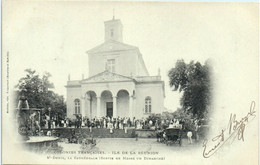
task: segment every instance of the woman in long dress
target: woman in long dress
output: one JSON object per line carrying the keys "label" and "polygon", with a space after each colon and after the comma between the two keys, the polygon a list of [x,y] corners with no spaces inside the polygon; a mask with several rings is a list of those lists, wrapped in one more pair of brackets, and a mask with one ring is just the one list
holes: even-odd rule
{"label": "woman in long dress", "polygon": [[188,131],[187,135],[188,139],[188,143],[191,144],[192,144],[192,132],[190,131]]}
{"label": "woman in long dress", "polygon": [[113,132],[113,125],[110,121],[109,124],[110,134],[114,133]]}
{"label": "woman in long dress", "polygon": [[105,118],[103,124],[104,122],[104,126],[102,127],[106,128],[106,120]]}

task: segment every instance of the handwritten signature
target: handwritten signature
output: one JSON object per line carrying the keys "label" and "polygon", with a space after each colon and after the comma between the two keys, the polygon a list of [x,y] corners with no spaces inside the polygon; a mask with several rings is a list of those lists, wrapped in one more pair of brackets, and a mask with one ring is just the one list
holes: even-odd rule
{"label": "handwritten signature", "polygon": [[208,145],[208,140],[206,139],[204,140],[203,145],[204,150],[203,151],[203,156],[204,158],[208,158],[211,156],[232,137],[237,137],[238,140],[240,140],[244,141],[244,136],[245,126],[256,117],[255,104],[255,103],[253,100],[250,106],[250,110],[247,114],[247,115],[242,118],[242,119],[238,121],[236,118],[236,114],[233,114],[231,113],[227,128],[226,129],[222,129],[220,134],[211,139],[214,144],[213,147],[209,148],[208,149],[207,143]]}

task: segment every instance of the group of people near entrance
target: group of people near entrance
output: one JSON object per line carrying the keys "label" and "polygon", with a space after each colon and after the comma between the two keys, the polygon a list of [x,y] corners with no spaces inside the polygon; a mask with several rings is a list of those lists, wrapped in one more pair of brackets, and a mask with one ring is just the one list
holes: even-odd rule
{"label": "group of people near entrance", "polygon": [[[133,118],[127,117],[119,117],[119,116],[116,118],[107,116],[105,117],[101,117],[99,118],[95,117],[92,119],[86,118],[88,117],[83,117],[80,115],[76,115],[76,118],[73,123],[69,118],[59,120],[55,117],[50,118],[47,114],[46,116],[45,114],[44,127],[49,129],[53,128],[62,127],[67,128],[65,127],[85,128],[89,128],[91,132],[93,128],[102,129],[109,129],[111,134],[112,133],[113,133],[115,129],[120,129],[125,130],[125,134],[126,133],[128,128],[141,129],[164,130],[167,128],[184,129],[185,129],[186,125],[185,122],[187,121],[184,119],[179,119],[175,118],[171,119],[154,119],[148,118],[136,119],[134,116]],[[187,133],[188,142],[193,144],[192,140],[192,137],[195,137],[196,140],[199,139],[198,130],[199,127],[198,120],[193,120],[194,130],[189,130]],[[165,136],[165,133],[162,135]]]}
{"label": "group of people near entrance", "polygon": [[165,119],[161,120],[157,119],[155,120],[147,118],[137,119],[134,116],[133,118],[127,117],[119,117],[119,116],[116,118],[107,116],[105,117],[101,117],[99,118],[95,117],[92,119],[90,119],[86,117],[77,116],[76,119],[75,124],[75,128],[80,128],[84,127],[87,128],[96,128],[111,129],[109,128],[118,129],[124,129],[127,127],[131,127],[137,129],[153,129],[153,130],[169,128],[177,128],[182,129],[184,126],[184,120],[182,119],[178,119],[174,118],[170,120]]}
{"label": "group of people near entrance", "polygon": [[92,128],[101,129],[109,129],[111,134],[116,129],[123,129],[126,134],[128,129],[148,129],[157,130],[162,133],[162,138],[164,139],[166,138],[166,134],[164,130],[168,128],[183,129],[187,130],[187,135],[188,143],[193,143],[193,138],[198,141],[199,137],[198,131],[199,127],[199,120],[193,120],[191,124],[193,128],[188,128],[186,123],[186,119],[180,119],[176,118],[168,119],[164,119],[158,118],[156,119],[148,117],[149,118],[136,119],[134,116],[133,118],[127,117],[118,117],[116,118],[107,116],[98,118],[96,116],[92,119],[87,118],[80,115],[76,116],[76,121],[75,119],[73,123],[69,118],[63,119],[59,119],[55,117],[50,118],[47,114],[45,114],[42,121],[44,127],[41,127],[38,120],[37,121],[38,117],[34,113],[29,116],[30,121],[29,124],[31,124],[30,129],[32,129],[33,134],[38,135],[42,134],[41,128],[52,129],[59,127],[71,127],[80,128],[84,127],[85,128],[89,128],[92,133]]}
{"label": "group of people near entrance", "polygon": [[128,117],[122,117],[124,118],[119,117],[115,118],[107,116],[108,117],[103,117],[99,118],[95,117],[92,119],[86,118],[88,117],[83,117],[81,126],[83,127],[94,128],[100,128],[111,129],[109,128],[118,129],[124,129],[126,127],[132,127],[135,119],[134,117],[132,120]]}
{"label": "group of people near entrance", "polygon": [[133,118],[127,117],[119,117],[119,116],[116,118],[107,116],[105,117],[101,117],[99,118],[95,117],[91,119],[87,117],[82,117],[81,115],[77,115],[75,120],[73,121],[68,118],[58,120],[56,116],[51,118],[47,115],[45,115],[43,127],[47,129],[51,129],[59,127],[64,127],[64,128],[68,127],[83,128],[81,127],[90,128],[103,128],[107,129],[111,128],[116,129],[125,129],[125,127],[131,127],[137,129],[150,129],[154,130],[170,128],[183,128],[185,123],[184,119],[180,119],[174,118],[170,120],[166,119],[151,119],[147,118],[137,119],[134,116]]}

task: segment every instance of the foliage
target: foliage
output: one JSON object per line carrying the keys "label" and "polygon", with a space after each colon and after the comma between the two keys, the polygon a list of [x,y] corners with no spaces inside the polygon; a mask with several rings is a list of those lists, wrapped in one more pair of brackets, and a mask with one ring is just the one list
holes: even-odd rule
{"label": "foliage", "polygon": [[170,85],[172,88],[173,86],[175,91],[179,90],[179,92],[183,92],[183,95],[180,100],[182,107],[185,112],[190,113],[194,116],[192,117],[202,118],[206,117],[208,113],[211,101],[211,94],[212,88],[210,79],[211,69],[209,63],[210,62],[207,62],[203,65],[199,62],[194,63],[194,61],[192,61],[188,64],[187,64],[182,60],[178,60],[176,63],[175,67],[170,70],[168,74],[168,75],[170,79]]}
{"label": "foliage", "polygon": [[53,116],[54,114],[62,118],[66,115],[66,105],[64,99],[64,97],[57,94],[50,90],[48,89],[54,88],[54,84],[49,81],[50,76],[52,75],[49,73],[45,72],[41,78],[38,74],[37,75],[35,70],[30,69],[26,69],[25,72],[26,72],[26,76],[21,78],[16,86],[18,88],[16,100],[18,104],[18,101],[21,96],[25,96],[25,97],[28,101],[30,109],[31,108],[44,108],[44,113],[49,113],[47,109],[51,108],[51,115]]}
{"label": "foliage", "polygon": [[176,118],[179,119],[185,119],[190,120],[192,118],[192,114],[187,112],[183,109],[182,108],[178,108],[175,112],[174,111],[172,115]]}
{"label": "foliage", "polygon": [[165,111],[167,112],[163,112],[161,116],[161,119],[166,120],[170,120],[174,118],[173,112],[171,112]]}
{"label": "foliage", "polygon": [[154,122],[152,123],[155,123],[157,119],[159,121],[161,118],[161,114],[151,114],[147,119],[147,121],[151,121],[150,120]]}

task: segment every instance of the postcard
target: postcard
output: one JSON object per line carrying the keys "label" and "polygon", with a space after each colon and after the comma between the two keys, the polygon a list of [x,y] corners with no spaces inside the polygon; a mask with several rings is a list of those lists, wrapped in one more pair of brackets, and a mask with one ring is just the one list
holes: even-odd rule
{"label": "postcard", "polygon": [[55,0],[51,1],[33,0],[4,0],[3,4],[2,19],[2,154],[2,164],[154,164],[192,164],[197,165],[238,164],[258,165],[259,147],[259,112],[259,4],[255,2],[181,2],[159,1],[83,1]]}

